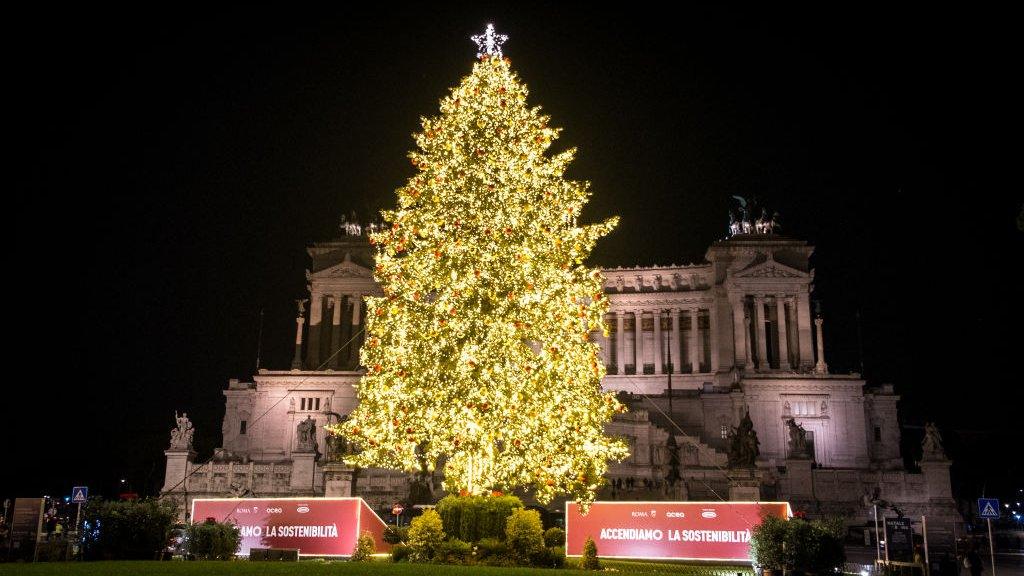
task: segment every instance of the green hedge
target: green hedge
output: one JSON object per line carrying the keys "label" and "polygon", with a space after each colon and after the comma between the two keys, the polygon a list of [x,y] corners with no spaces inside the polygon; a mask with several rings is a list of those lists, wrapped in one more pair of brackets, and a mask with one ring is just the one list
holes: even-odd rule
{"label": "green hedge", "polygon": [[187,528],[185,536],[187,549],[190,556],[200,560],[231,560],[238,550],[240,542],[239,530],[235,524],[226,522],[217,522],[211,519],[201,523],[194,523]]}
{"label": "green hedge", "polygon": [[752,561],[756,565],[766,569],[818,574],[824,574],[841,571],[845,563],[845,553],[842,540],[843,530],[842,520],[837,518],[808,521],[796,517],[786,520],[767,515],[752,531],[750,553]]}
{"label": "green hedge", "polygon": [[504,539],[506,524],[507,519],[515,510],[524,508],[521,500],[514,496],[478,496],[474,497],[450,495],[441,500],[436,506],[436,510],[441,517],[446,535],[468,542],[477,542],[485,538]]}
{"label": "green hedge", "polygon": [[151,500],[137,501],[103,501],[91,498],[82,508],[83,531],[82,558],[89,560],[151,560],[166,546],[171,528],[176,518],[176,507],[172,502]]}

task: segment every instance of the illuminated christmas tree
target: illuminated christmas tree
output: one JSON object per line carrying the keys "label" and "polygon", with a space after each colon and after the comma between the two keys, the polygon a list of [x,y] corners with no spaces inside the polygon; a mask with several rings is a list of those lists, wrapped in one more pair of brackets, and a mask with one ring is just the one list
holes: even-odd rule
{"label": "illuminated christmas tree", "polygon": [[599,387],[605,369],[590,335],[605,328],[602,318],[608,307],[599,270],[582,265],[597,240],[615,227],[616,217],[595,225],[577,225],[577,217],[589,196],[588,183],[566,180],[563,175],[575,150],[544,156],[560,130],[548,126],[548,117],[526,105],[527,92],[500,51],[501,38],[489,26],[486,35],[474,38],[483,48],[471,74],[440,103],[441,116],[422,120],[423,131],[414,136],[419,149],[409,154],[418,172],[397,192],[398,208],[382,214],[389,225],[370,237],[378,249],[374,274],[385,295],[367,299],[367,336],[360,362],[368,368],[358,388],[359,405],[347,422],[332,429],[360,445],[361,452],[349,460],[355,465],[429,472],[442,463],[449,493],[477,495],[523,487],[533,488],[539,501],[548,502],[557,493],[569,493],[585,504],[592,501],[610,460],[626,456],[624,443],[605,436],[603,426],[622,405]]}

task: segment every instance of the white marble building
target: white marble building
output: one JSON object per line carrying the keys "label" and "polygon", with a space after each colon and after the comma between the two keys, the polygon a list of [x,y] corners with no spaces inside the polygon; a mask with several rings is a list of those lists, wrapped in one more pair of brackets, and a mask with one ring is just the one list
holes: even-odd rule
{"label": "white marble building", "polygon": [[[632,450],[628,460],[612,465],[604,498],[644,499],[671,498],[708,499],[756,496],[788,500],[810,512],[841,512],[860,524],[870,513],[865,494],[897,504],[908,513],[926,512],[948,518],[950,531],[955,514],[950,490],[949,463],[941,453],[932,453],[916,472],[906,470],[901,452],[896,397],[891,386],[870,387],[856,374],[829,374],[821,337],[823,322],[809,310],[814,273],[808,262],[813,249],[808,243],[773,234],[737,234],[715,243],[705,252],[706,263],[682,266],[617,268],[604,270],[611,308],[607,317],[609,336],[596,335],[608,373],[602,386],[619,392],[631,409],[608,426],[609,432],[627,438]],[[179,445],[167,451],[166,495],[187,498],[252,492],[260,496],[338,495],[351,489],[351,472],[302,443],[296,428],[307,419],[314,421],[319,452],[327,451],[323,427],[354,409],[365,295],[380,294],[372,276],[372,254],[363,231],[349,222],[342,238],[310,246],[309,296],[297,321],[295,357],[289,370],[260,370],[249,383],[231,379],[227,389],[222,448],[210,463],[195,462],[191,449]],[[356,478],[354,491],[378,508],[406,498],[410,480],[404,473],[364,469]],[[761,445],[755,468],[737,476],[727,468],[728,434],[748,412]],[[789,419],[805,429],[810,458],[790,458]],[[665,481],[673,467],[669,436],[676,442],[678,483]]]}

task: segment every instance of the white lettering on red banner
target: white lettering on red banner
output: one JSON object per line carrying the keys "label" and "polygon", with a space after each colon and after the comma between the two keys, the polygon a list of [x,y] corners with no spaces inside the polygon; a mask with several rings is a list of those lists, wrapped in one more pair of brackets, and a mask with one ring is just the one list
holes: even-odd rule
{"label": "white lettering on red banner", "polygon": [[251,548],[275,548],[298,549],[301,556],[348,556],[352,554],[360,533],[369,532],[374,536],[377,552],[388,552],[391,546],[383,541],[384,522],[359,498],[314,498],[310,499],[199,499],[193,500],[192,521],[202,522],[209,518],[222,522],[232,522],[238,526],[241,538],[239,556],[248,556]]}
{"label": "white lettering on red banner", "polygon": [[765,514],[786,518],[791,515],[788,502],[595,502],[586,516],[580,514],[575,503],[569,502],[566,509],[566,554],[572,556],[581,555],[587,537],[594,539],[601,557],[718,560],[749,562],[749,545],[752,529]]}

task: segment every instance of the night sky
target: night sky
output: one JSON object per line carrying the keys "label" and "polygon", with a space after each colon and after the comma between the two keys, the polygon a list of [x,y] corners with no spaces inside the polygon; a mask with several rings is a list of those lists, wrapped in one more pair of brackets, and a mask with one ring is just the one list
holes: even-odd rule
{"label": "night sky", "polygon": [[8,75],[12,186],[15,262],[7,267],[13,353],[8,356],[4,421],[8,429],[0,496],[66,495],[76,483],[111,496],[123,477],[137,493],[154,494],[162,483],[164,453],[176,408],[192,416],[201,458],[219,444],[226,380],[252,376],[263,310],[262,366],[287,369],[292,352],[295,299],[304,294],[305,245],[334,236],[339,216],[355,210],[363,219],[394,203],[394,192],[413,172],[406,157],[420,116],[436,115],[438,101],[470,71],[476,48],[468,39],[489,21],[511,38],[504,48],[531,95],[564,131],[554,147],[580,149],[569,176],[593,182],[585,220],[621,215],[620,227],[598,245],[591,262],[604,266],[700,262],[709,243],[724,237],[732,194],[758,198],[781,213],[782,232],[815,243],[816,290],[825,318],[827,358],[834,372],[863,371],[870,384],[893,383],[900,394],[905,448],[917,451],[924,421],[938,421],[953,456],[957,493],[968,498],[1020,484],[1024,306],[1024,233],[1017,228],[1024,192],[1007,168],[1020,162],[1011,127],[1012,80],[1020,73],[1005,14],[900,13],[857,5],[841,12],[742,13],[644,9],[626,13],[553,9],[528,12],[514,6],[477,3],[461,10],[389,8],[385,13],[233,10],[169,6],[166,12],[82,10],[27,14],[10,21],[14,74]]}

